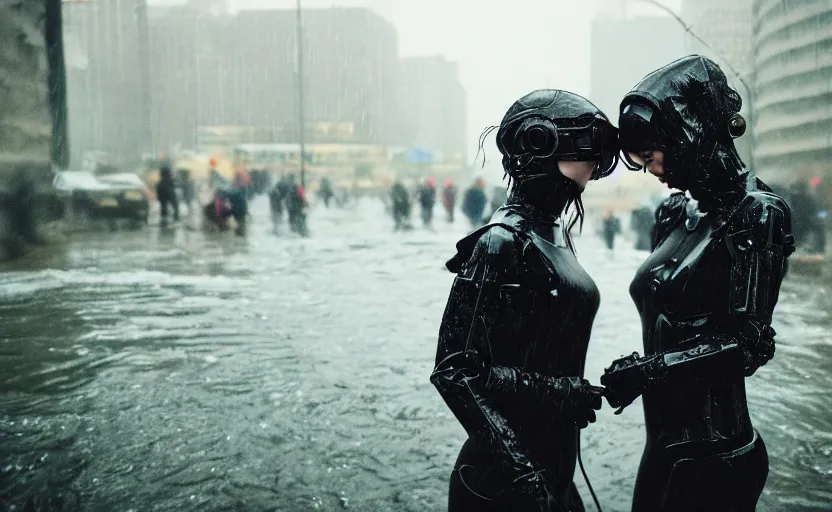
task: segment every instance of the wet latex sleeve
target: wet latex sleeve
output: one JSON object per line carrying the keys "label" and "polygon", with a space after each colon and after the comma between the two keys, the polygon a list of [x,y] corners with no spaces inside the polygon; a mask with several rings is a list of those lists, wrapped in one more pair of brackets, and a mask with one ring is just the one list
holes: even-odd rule
{"label": "wet latex sleeve", "polygon": [[666,386],[677,389],[709,383],[735,375],[741,369],[742,357],[739,344],[727,342],[712,341],[704,342],[685,350],[661,353],[643,357],[636,353],[614,361],[601,378],[601,384],[606,387],[605,395],[612,406],[623,409],[637,398],[648,388]]}
{"label": "wet latex sleeve", "polygon": [[754,192],[746,197],[731,215],[726,225],[725,240],[731,259],[730,282],[730,312],[735,319],[734,327],[719,335],[704,338],[700,344],[690,349],[662,354],[652,366],[651,380],[674,380],[689,382],[717,379],[740,372],[748,377],[773,357],[775,348],[774,340],[776,333],[771,326],[773,311],[778,299],[780,287],[786,271],[787,258],[794,250],[794,240],[791,232],[790,211],[788,205],[776,195],[764,192]]}
{"label": "wet latex sleeve", "polygon": [[739,374],[750,376],[773,357],[775,349],[774,340],[776,333],[771,326],[772,315],[779,295],[780,286],[785,275],[788,256],[794,251],[789,208],[781,198],[769,193],[757,192],[750,195],[740,204],[727,224],[725,239],[731,258],[730,287],[730,312],[735,318],[734,327],[719,335],[702,337],[700,341],[688,340],[692,348],[644,357],[631,356],[615,361],[602,380],[614,402],[625,404],[630,402],[648,387],[665,384],[680,386],[706,384]]}
{"label": "wet latex sleeve", "polygon": [[470,259],[454,282],[440,329],[437,361],[431,380],[448,406],[471,438],[481,445],[502,456],[503,460],[519,475],[534,470],[527,449],[519,442],[512,426],[500,404],[513,403],[545,408],[553,412],[563,401],[564,393],[571,389],[572,381],[524,372],[517,368],[491,365],[489,344],[499,309],[499,283],[509,282],[519,268],[514,235],[498,227],[485,233],[477,244]]}
{"label": "wet latex sleeve", "polygon": [[747,197],[741,204],[728,225],[726,241],[732,259],[730,301],[732,312],[738,319],[738,329],[731,334],[732,340],[739,344],[743,354],[745,375],[749,376],[773,357],[775,348],[774,343],[775,332],[771,326],[772,314],[778,300],[781,283],[786,273],[788,256],[794,252],[794,240],[791,228],[790,210],[785,201],[772,193],[756,192]]}

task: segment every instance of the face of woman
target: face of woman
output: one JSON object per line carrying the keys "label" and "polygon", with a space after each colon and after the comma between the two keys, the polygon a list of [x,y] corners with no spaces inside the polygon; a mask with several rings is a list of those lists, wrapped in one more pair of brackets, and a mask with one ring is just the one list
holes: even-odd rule
{"label": "face of woman", "polygon": [[659,182],[666,183],[664,168],[664,153],[660,151],[645,150],[635,153],[628,153],[631,159],[636,163],[643,166],[646,170],[659,179]]}
{"label": "face of woman", "polygon": [[577,183],[581,191],[583,191],[588,183],[597,164],[597,161],[559,161],[558,166],[560,171],[563,176]]}

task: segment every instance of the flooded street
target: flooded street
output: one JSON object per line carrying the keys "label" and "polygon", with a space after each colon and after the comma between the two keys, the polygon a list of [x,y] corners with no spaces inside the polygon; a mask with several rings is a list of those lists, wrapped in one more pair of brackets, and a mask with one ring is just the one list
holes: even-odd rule
{"label": "flooded street", "polygon": [[[0,279],[0,380],[0,502],[5,510],[21,510],[29,499],[37,510],[176,511],[277,510],[444,511],[449,472],[465,434],[428,381],[436,347],[436,335],[452,277],[443,267],[465,229],[460,219],[453,228],[437,217],[437,234],[420,229],[395,235],[380,203],[363,203],[351,211],[316,209],[310,217],[310,240],[271,234],[265,197],[252,204],[255,218],[248,239],[184,230],[165,235],[156,230],[80,236],[61,251],[43,252],[27,263],[4,267]],[[767,445],[772,467],[759,511],[832,511],[832,339],[828,285],[794,274],[783,287],[774,326],[779,335],[776,358],[748,381],[752,417]],[[625,240],[611,257],[589,227],[578,241],[579,257],[598,283],[603,298],[590,345],[586,377],[596,383],[610,360],[641,348],[639,321],[626,288],[645,254],[632,251]],[[645,434],[639,400],[618,417],[607,407],[583,435],[583,454],[588,474],[605,511],[627,511]],[[575,476],[589,511],[594,508],[579,471]]]}

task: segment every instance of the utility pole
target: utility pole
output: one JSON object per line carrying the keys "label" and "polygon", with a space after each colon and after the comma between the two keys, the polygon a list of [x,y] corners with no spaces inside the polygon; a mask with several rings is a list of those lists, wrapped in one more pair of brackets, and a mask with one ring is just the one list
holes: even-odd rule
{"label": "utility pole", "polygon": [[63,41],[62,2],[55,0],[48,0],[46,6],[45,22],[46,26],[46,44],[48,67],[49,103],[52,123],[51,160],[58,168],[64,170],[69,166],[70,155],[69,151],[68,128],[67,83]]}
{"label": "utility pole", "polygon": [[756,147],[754,140],[754,117],[755,113],[754,102],[754,93],[752,89],[746,82],[741,74],[734,68],[730,62],[693,31],[691,26],[669,8],[660,2],[655,0],[634,0],[637,2],[646,3],[654,6],[666,12],[676,21],[682,26],[684,30],[722,61],[735,76],[746,91],[748,99],[748,112],[747,133],[751,140],[751,147],[749,164],[751,169],[755,170],[754,159],[754,154]]}
{"label": "utility pole", "polygon": [[296,5],[297,55],[297,93],[299,133],[300,159],[300,177],[301,185],[306,189],[305,176],[305,124],[304,101],[304,77],[303,54],[303,38],[302,19],[301,0],[297,0]]}
{"label": "utility pole", "polygon": [[153,142],[152,120],[153,116],[150,71],[149,32],[147,6],[147,0],[137,0],[135,6],[135,18],[138,35],[138,46],[141,94],[142,110],[140,122],[142,126],[142,143],[141,152],[145,152],[151,149],[155,150]]}

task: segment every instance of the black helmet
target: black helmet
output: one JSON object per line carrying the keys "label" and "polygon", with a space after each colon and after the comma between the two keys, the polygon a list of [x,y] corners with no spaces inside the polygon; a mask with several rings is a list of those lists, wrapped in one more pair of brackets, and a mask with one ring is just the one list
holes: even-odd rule
{"label": "black helmet", "polygon": [[545,171],[540,164],[547,161],[597,161],[591,179],[596,180],[610,175],[618,162],[619,148],[616,129],[599,109],[587,99],[567,91],[551,89],[541,89],[526,95],[514,103],[508,110],[500,124],[496,139],[498,148],[503,156],[503,169],[513,178],[540,174]]}
{"label": "black helmet", "polygon": [[649,74],[625,96],[620,106],[619,137],[625,162],[632,170],[639,170],[643,167],[629,157],[629,153],[655,150],[664,152],[664,170],[667,181],[673,187],[692,191],[713,188],[715,181],[736,180],[741,173],[713,175],[721,166],[713,166],[711,159],[726,152],[736,154],[732,139],[743,135],[746,127],[745,120],[738,114],[743,103],[738,93],[729,86],[725,75],[716,63],[702,56],[692,55],[673,62]]}

